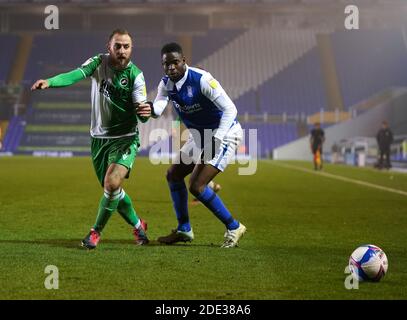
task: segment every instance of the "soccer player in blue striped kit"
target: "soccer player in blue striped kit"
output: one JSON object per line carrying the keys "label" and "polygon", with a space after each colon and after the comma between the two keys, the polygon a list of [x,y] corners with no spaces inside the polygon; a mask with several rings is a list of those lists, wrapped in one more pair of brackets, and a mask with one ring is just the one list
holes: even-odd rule
{"label": "soccer player in blue striped kit", "polygon": [[207,184],[219,173],[224,171],[230,159],[234,154],[243,137],[243,131],[237,119],[237,109],[218,81],[213,78],[211,74],[201,69],[189,67],[186,63],[181,46],[176,43],[170,43],[163,46],[161,51],[162,63],[165,75],[159,83],[157,95],[153,104],[150,103],[153,118],[161,115],[170,100],[181,120],[190,131],[190,137],[181,149],[177,161],[168,169],[167,178],[174,207],[178,222],[178,227],[167,236],[157,238],[160,243],[170,244],[181,242],[191,242],[195,237],[190,223],[188,211],[188,191],[184,180],[187,175],[191,174],[189,185],[189,191],[211,211],[225,225],[226,230],[222,247],[229,248],[237,246],[240,239],[246,231],[246,227],[234,218],[218,196]]}

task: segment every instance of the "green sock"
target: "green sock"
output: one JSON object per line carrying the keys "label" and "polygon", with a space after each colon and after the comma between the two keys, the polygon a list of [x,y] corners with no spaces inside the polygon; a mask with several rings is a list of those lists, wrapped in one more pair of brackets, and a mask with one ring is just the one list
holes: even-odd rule
{"label": "green sock", "polygon": [[112,194],[108,194],[106,191],[100,200],[99,205],[98,212],[95,224],[94,225],[94,229],[99,232],[101,232],[110,218],[112,214],[116,211],[119,201],[120,194],[120,190],[119,190],[117,191],[116,191]]}
{"label": "green sock", "polygon": [[123,191],[122,192],[124,193],[124,197],[119,201],[117,209],[119,213],[127,223],[131,225],[132,227],[136,226],[139,221],[139,217],[138,217],[134,208],[132,204],[132,201],[130,197]]}

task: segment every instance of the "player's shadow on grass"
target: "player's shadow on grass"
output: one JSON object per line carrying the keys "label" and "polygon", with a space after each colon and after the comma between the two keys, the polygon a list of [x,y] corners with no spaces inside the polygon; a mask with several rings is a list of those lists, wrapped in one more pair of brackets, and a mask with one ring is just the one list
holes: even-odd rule
{"label": "player's shadow on grass", "polygon": [[[0,240],[0,244],[16,244],[39,245],[45,245],[53,247],[65,248],[70,249],[87,250],[81,246],[81,239],[47,239],[25,240]],[[218,246],[212,243],[208,244],[187,244],[181,243],[169,245],[160,243],[156,240],[151,240],[148,244],[140,247],[158,247],[156,246],[165,247],[187,247],[191,248],[196,247],[210,247],[217,248]],[[131,245],[139,247],[135,245],[134,240],[110,239],[104,239],[102,244],[125,245]]]}
{"label": "player's shadow on grass", "polygon": [[19,244],[24,245],[22,244],[33,245],[46,245],[54,247],[73,248],[80,246],[80,240],[76,239],[37,239],[35,240],[0,240],[0,244]]}

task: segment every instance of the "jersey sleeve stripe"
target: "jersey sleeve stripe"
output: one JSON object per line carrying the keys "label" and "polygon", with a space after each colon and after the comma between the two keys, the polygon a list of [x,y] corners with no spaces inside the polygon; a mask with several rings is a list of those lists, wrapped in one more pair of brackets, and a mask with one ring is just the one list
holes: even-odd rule
{"label": "jersey sleeve stripe", "polygon": [[83,68],[78,68],[82,73],[85,79],[87,77],[85,73],[82,69]]}

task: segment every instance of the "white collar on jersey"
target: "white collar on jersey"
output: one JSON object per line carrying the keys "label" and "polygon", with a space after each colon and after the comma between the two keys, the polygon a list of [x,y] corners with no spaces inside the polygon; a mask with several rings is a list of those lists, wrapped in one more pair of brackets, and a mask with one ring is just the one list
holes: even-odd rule
{"label": "white collar on jersey", "polygon": [[175,83],[175,85],[177,89],[177,91],[179,91],[185,82],[187,78],[189,70],[189,66],[186,64],[185,63],[186,69],[184,76],[179,80],[179,81]]}

